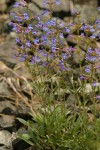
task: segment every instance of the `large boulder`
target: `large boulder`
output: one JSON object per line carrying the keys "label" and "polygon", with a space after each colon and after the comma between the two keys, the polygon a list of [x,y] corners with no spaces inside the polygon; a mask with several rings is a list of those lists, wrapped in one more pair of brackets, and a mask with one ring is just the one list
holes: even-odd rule
{"label": "large boulder", "polygon": [[75,0],[75,8],[79,11],[81,15],[79,16],[81,16],[80,20],[81,18],[81,22],[82,20],[92,22],[90,21],[98,18],[100,18],[99,12],[98,11],[98,7],[97,9],[98,5],[98,1],[96,0]]}

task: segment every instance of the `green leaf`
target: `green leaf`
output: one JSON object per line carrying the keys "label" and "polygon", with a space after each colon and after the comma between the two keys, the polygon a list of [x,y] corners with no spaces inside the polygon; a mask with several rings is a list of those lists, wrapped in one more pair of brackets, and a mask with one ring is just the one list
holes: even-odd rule
{"label": "green leaf", "polygon": [[19,118],[16,118],[17,120],[26,126],[28,126],[28,122],[23,119]]}
{"label": "green leaf", "polygon": [[20,138],[32,146],[34,145],[32,141],[30,139],[32,138],[27,134],[18,134],[19,138]]}

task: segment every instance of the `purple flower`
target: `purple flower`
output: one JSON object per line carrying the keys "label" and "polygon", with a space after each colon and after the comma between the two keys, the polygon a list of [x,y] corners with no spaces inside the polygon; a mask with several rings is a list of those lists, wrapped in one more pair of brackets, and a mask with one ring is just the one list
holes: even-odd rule
{"label": "purple flower", "polygon": [[64,27],[64,24],[61,22],[59,22],[58,26],[60,27]]}
{"label": "purple flower", "polygon": [[75,26],[76,25],[72,22],[70,22],[69,25],[71,27]]}
{"label": "purple flower", "polygon": [[15,16],[16,13],[14,12],[10,12],[10,16]]}
{"label": "purple flower", "polygon": [[80,80],[83,80],[84,78],[83,74],[81,77],[80,75]]}
{"label": "purple flower", "polygon": [[14,24],[14,23],[10,21],[8,24],[9,26],[13,26]]}
{"label": "purple flower", "polygon": [[51,36],[54,32],[51,28],[46,34],[47,36],[51,34]]}
{"label": "purple flower", "polygon": [[41,61],[39,57],[35,57],[35,61],[38,62],[40,62]]}
{"label": "purple flower", "polygon": [[[97,58],[97,55],[94,55],[94,52],[96,54],[96,50],[94,51],[94,50],[92,50],[92,48],[88,48],[87,54],[86,54],[86,58],[85,58],[86,60],[93,62],[96,61]],[[93,55],[92,55],[93,54]]]}
{"label": "purple flower", "polygon": [[96,28],[99,29],[100,29],[100,20],[98,18],[95,23],[96,23]]}
{"label": "purple flower", "polygon": [[64,63],[62,60],[59,60],[59,62],[58,66],[59,66],[61,71],[64,71],[65,68]]}
{"label": "purple flower", "polygon": [[47,10],[43,10],[42,15],[49,15],[49,11]]}
{"label": "purple flower", "polygon": [[94,62],[95,60],[96,62],[97,57],[93,56],[91,56],[90,59],[90,61]]}
{"label": "purple flower", "polygon": [[56,45],[56,38],[54,37],[53,36],[52,40],[51,40],[53,45]]}
{"label": "purple flower", "polygon": [[35,26],[38,28],[42,28],[43,24],[42,22],[37,22],[39,23]]}
{"label": "purple flower", "polygon": [[29,28],[26,28],[25,31],[26,35],[27,34],[30,32]]}
{"label": "purple flower", "polygon": [[16,8],[19,7],[20,3],[18,2],[14,2],[16,3],[12,6]]}
{"label": "purple flower", "polygon": [[64,37],[63,33],[60,33],[59,37],[63,39]]}
{"label": "purple flower", "polygon": [[46,44],[47,42],[47,37],[44,33],[41,37],[41,39],[43,42],[43,44]]}
{"label": "purple flower", "polygon": [[36,62],[39,63],[41,61],[39,57],[35,56],[33,58],[32,56],[31,63],[35,64],[34,63]]}
{"label": "purple flower", "polygon": [[95,39],[97,37],[95,35],[91,35],[90,38]]}
{"label": "purple flower", "polygon": [[85,36],[84,33],[80,33],[82,34],[79,36],[84,37]]}
{"label": "purple flower", "polygon": [[96,69],[100,69],[100,65],[98,65],[97,64]]}
{"label": "purple flower", "polygon": [[47,4],[47,0],[44,0],[43,3],[44,6],[48,5]]}
{"label": "purple flower", "polygon": [[92,85],[94,87],[98,86],[98,83],[97,82],[93,82]]}
{"label": "purple flower", "polygon": [[90,31],[93,32],[95,32],[95,29],[92,27],[90,27]]}
{"label": "purple flower", "polygon": [[56,25],[56,21],[54,20],[49,20],[45,23],[49,26],[55,26]]}
{"label": "purple flower", "polygon": [[74,8],[71,12],[72,16],[73,15],[77,14],[77,10],[75,9]]}
{"label": "purple flower", "polygon": [[52,52],[56,53],[54,52],[56,52],[56,47],[52,46]]}
{"label": "purple flower", "polygon": [[13,24],[13,29],[12,30],[16,32],[18,32],[18,28],[17,24]]}
{"label": "purple flower", "polygon": [[89,27],[88,26],[84,24],[85,25],[81,25],[83,26],[79,29],[81,30],[85,30]]}
{"label": "purple flower", "polygon": [[29,40],[26,41],[26,46],[29,47],[31,47],[31,44]]}
{"label": "purple flower", "polygon": [[28,20],[29,18],[28,14],[26,13],[23,14],[25,20]]}
{"label": "purple flower", "polygon": [[100,38],[100,31],[97,36],[98,36],[99,40]]}
{"label": "purple flower", "polygon": [[33,30],[32,24],[30,24],[29,23],[28,28],[30,31]]}
{"label": "purple flower", "polygon": [[21,60],[23,63],[26,59],[28,55],[29,54],[23,54],[25,55],[21,56]]}
{"label": "purple flower", "polygon": [[44,24],[42,29],[47,32],[48,30],[49,32],[49,29],[46,24]]}
{"label": "purple flower", "polygon": [[71,45],[69,48],[66,49],[71,52],[75,50],[75,47],[74,49]]}
{"label": "purple flower", "polygon": [[95,97],[96,99],[100,100],[100,95],[99,95]]}
{"label": "purple flower", "polygon": [[60,0],[56,0],[56,5],[59,5],[60,4]]}
{"label": "purple flower", "polygon": [[37,34],[36,30],[32,30],[32,34],[35,35]]}
{"label": "purple flower", "polygon": [[65,32],[69,34],[70,33],[70,29],[67,27],[65,27]]}
{"label": "purple flower", "polygon": [[98,11],[100,11],[100,7],[98,7]]}
{"label": "purple flower", "polygon": [[90,66],[88,66],[85,68],[85,72],[90,73],[90,70],[91,72]]}
{"label": "purple flower", "polygon": [[23,44],[20,48],[21,48],[23,51],[25,47],[24,46]]}
{"label": "purple flower", "polygon": [[37,15],[36,17],[40,22],[41,18],[40,15]]}
{"label": "purple flower", "polygon": [[49,64],[45,61],[43,61],[42,64],[43,67],[45,67]]}
{"label": "purple flower", "polygon": [[70,69],[72,68],[68,67],[67,66],[66,71],[70,71]]}
{"label": "purple flower", "polygon": [[39,38],[37,38],[33,40],[33,41],[36,46],[39,42]]}
{"label": "purple flower", "polygon": [[88,53],[92,53],[93,51],[91,47],[88,48]]}
{"label": "purple flower", "polygon": [[16,43],[19,43],[17,44],[21,43],[21,41],[19,37],[16,38]]}
{"label": "purple flower", "polygon": [[20,4],[23,8],[24,7],[26,6],[26,2],[23,0],[20,2]]}
{"label": "purple flower", "polygon": [[100,20],[98,18],[95,22],[96,24],[100,23]]}
{"label": "purple flower", "polygon": [[100,56],[100,49],[95,49],[96,54],[99,56]]}
{"label": "purple flower", "polygon": [[51,41],[52,43],[51,47],[52,45],[52,52],[56,52],[56,38],[54,36]]}
{"label": "purple flower", "polygon": [[54,59],[54,54],[52,54],[54,53],[50,54],[50,58],[53,59]]}
{"label": "purple flower", "polygon": [[64,59],[68,58],[67,57],[66,53],[62,53],[62,58]]}
{"label": "purple flower", "polygon": [[42,56],[47,57],[48,55],[45,51]]}
{"label": "purple flower", "polygon": [[98,56],[93,54],[96,54],[96,50],[94,51],[90,46],[90,49],[89,47],[86,55],[86,58],[85,59],[92,62],[96,61],[97,57]]}
{"label": "purple flower", "polygon": [[18,22],[22,22],[22,17],[18,16],[14,16],[14,19],[18,21]]}

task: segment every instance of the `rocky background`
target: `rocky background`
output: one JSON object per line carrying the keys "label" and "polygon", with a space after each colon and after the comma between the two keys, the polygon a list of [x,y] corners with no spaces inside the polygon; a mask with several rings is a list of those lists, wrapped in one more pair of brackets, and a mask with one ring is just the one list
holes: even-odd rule
{"label": "rocky background", "polygon": [[[8,25],[10,18],[9,14],[12,9],[13,11],[13,5],[15,1],[16,0],[0,0],[0,150],[28,150],[29,145],[25,143],[17,138],[16,133],[18,131],[21,133],[25,131],[25,129],[16,121],[16,117],[21,117],[27,120],[29,117],[27,113],[28,112],[30,111],[30,107],[33,110],[37,110],[41,106],[41,102],[35,97],[29,84],[29,80],[31,83],[31,77],[23,63],[19,62],[19,59],[14,56],[15,52],[16,43],[15,42],[16,35],[11,29]],[[66,24],[70,21],[72,20],[71,11],[73,8],[75,6],[81,14],[81,19],[83,20],[90,21],[92,17],[99,18],[100,18],[100,14],[98,12],[97,8],[100,4],[100,0],[61,0],[61,4],[60,7],[56,7],[53,11],[53,17],[59,17],[60,20]],[[34,15],[38,13],[41,13],[42,10],[46,8],[42,5],[43,0],[26,0],[30,3],[30,7],[33,12],[33,16]],[[73,4],[74,1],[74,6]]]}

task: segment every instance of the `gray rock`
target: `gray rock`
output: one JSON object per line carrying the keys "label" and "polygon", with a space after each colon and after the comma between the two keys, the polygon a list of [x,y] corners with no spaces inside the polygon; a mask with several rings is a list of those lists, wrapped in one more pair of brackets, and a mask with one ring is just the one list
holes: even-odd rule
{"label": "gray rock", "polygon": [[11,90],[10,92],[9,87],[6,81],[5,80],[1,80],[0,83],[0,95],[4,96],[2,95],[10,97],[11,95]]}
{"label": "gray rock", "polygon": [[77,47],[74,48],[76,49],[73,53],[73,62],[78,64],[84,60],[85,58],[85,52],[79,48]]}
{"label": "gray rock", "polygon": [[6,28],[8,28],[9,16],[8,14],[4,14],[0,15],[0,33],[2,34],[9,29]]}
{"label": "gray rock", "polygon": [[6,146],[1,146],[3,147],[0,147],[0,150],[11,150],[11,149],[4,147]]}
{"label": "gray rock", "polygon": [[[81,4],[83,5],[77,4],[75,4],[75,8],[80,12],[80,20],[83,21],[84,20],[85,21],[89,21],[90,22],[98,18],[100,18],[100,16],[98,12],[97,5],[96,6],[92,4],[91,5],[87,3],[88,4]],[[76,18],[75,21],[79,22],[78,18]]]}
{"label": "gray rock", "polygon": [[19,59],[18,61],[18,58],[15,57],[16,52],[15,49],[16,48],[15,39],[10,39],[12,38],[7,37],[4,42],[3,41],[0,45],[0,61],[3,61],[8,67],[13,68],[14,67],[17,62],[18,64]]}
{"label": "gray rock", "polygon": [[4,12],[7,8],[6,0],[0,0],[0,12]]}
{"label": "gray rock", "polygon": [[29,4],[29,9],[32,11],[33,15],[41,14],[42,13],[42,9],[40,9],[35,5],[32,3]]}
{"label": "gray rock", "polygon": [[[6,108],[10,108],[11,109],[9,113],[10,114],[14,113],[16,110],[17,109],[15,105],[14,107],[13,103],[12,105],[11,102],[8,100],[4,101],[0,101],[0,112],[2,112],[3,110],[3,113]],[[5,98],[6,100],[6,97]]]}
{"label": "gray rock", "polygon": [[[53,4],[52,8],[53,6],[53,11],[63,11],[67,12],[70,11],[70,1],[68,0],[61,0],[60,7],[58,4],[58,6],[54,4]],[[44,8],[43,4],[43,0],[41,3],[41,0],[35,1],[37,0],[32,0],[33,4],[39,8],[40,9],[44,9],[45,8],[50,10],[49,6],[47,4]],[[54,2],[54,0],[51,1]]]}
{"label": "gray rock", "polygon": [[2,117],[0,119],[0,126],[4,128],[11,127],[12,127],[15,120],[15,117],[10,115],[2,115]]}
{"label": "gray rock", "polygon": [[2,144],[8,146],[8,147],[11,146],[11,137],[12,137],[11,133],[5,130],[1,130],[3,131],[0,131],[0,144]]}
{"label": "gray rock", "polygon": [[77,99],[75,95],[76,94],[70,94],[67,99],[67,104],[70,105],[75,105],[77,103]]}
{"label": "gray rock", "polygon": [[98,1],[96,0],[75,0],[75,3],[78,4],[82,5],[86,4],[91,5],[95,7],[99,6],[98,5]]}

